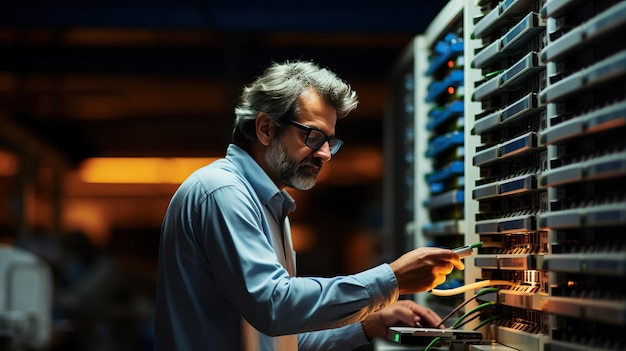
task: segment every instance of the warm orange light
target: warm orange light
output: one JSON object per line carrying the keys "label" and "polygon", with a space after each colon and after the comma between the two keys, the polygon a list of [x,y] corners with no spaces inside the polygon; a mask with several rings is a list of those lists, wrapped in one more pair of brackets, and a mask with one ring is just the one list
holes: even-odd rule
{"label": "warm orange light", "polygon": [[91,183],[112,183],[155,184],[179,184],[194,171],[199,168],[213,162],[217,158],[112,158],[90,158],[83,163],[79,172],[80,177],[84,182]]}
{"label": "warm orange light", "polygon": [[454,95],[455,89],[455,88],[451,86],[447,89],[448,94],[452,95],[453,93]]}
{"label": "warm orange light", "polygon": [[293,247],[296,252],[305,252],[311,250],[317,243],[318,236],[314,229],[309,226],[302,224],[295,223],[291,223],[291,231],[292,237]]}
{"label": "warm orange light", "polygon": [[15,154],[2,150],[0,150],[0,176],[13,176],[17,174],[19,167],[19,161]]}

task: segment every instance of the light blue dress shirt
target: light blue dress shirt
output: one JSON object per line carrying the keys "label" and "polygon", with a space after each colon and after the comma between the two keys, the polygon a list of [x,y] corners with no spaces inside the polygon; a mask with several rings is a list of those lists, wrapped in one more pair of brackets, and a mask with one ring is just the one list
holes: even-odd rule
{"label": "light blue dress shirt", "polygon": [[[155,342],[157,351],[189,351],[212,350],[238,351],[241,347],[241,320],[242,316],[261,333],[261,351],[272,350],[271,336],[298,334],[299,350],[349,350],[367,342],[359,322],[367,315],[396,301],[398,297],[397,281],[388,264],[383,264],[358,274],[331,278],[291,277],[279,262],[271,241],[270,219],[282,224],[289,212],[295,209],[295,202],[285,191],[281,191],[253,159],[243,149],[231,144],[224,158],[198,170],[183,182],[172,198],[163,222],[159,253],[159,261],[155,313]],[[268,218],[265,213],[269,213],[276,218]]]}

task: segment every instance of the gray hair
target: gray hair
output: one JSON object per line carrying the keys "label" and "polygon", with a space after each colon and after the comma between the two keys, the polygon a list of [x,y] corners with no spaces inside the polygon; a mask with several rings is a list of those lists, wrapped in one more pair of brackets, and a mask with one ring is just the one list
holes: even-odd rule
{"label": "gray hair", "polygon": [[255,121],[258,114],[265,111],[279,127],[282,118],[297,116],[299,112],[298,99],[305,90],[313,88],[328,103],[335,108],[338,118],[344,118],[358,106],[357,93],[343,80],[330,70],[323,68],[312,62],[302,61],[287,61],[283,63],[274,63],[260,76],[249,85],[245,86],[239,104],[235,109],[235,121],[232,138],[233,143],[243,148],[247,148],[256,139],[255,126]]}

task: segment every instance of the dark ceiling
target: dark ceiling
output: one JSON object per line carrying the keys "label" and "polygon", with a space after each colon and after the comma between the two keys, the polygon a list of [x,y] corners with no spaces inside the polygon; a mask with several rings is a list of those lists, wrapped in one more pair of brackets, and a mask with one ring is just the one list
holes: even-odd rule
{"label": "dark ceiling", "polygon": [[444,5],[445,1],[317,1],[308,7],[292,1],[170,1],[158,0],[36,1],[22,0],[0,4],[0,116],[28,130],[62,152],[74,164],[93,156],[220,156],[228,142],[233,108],[242,86],[273,61],[289,59],[310,59],[330,68],[351,83],[360,95],[361,106],[336,128],[346,142],[364,146],[381,144],[387,75],[411,38],[422,31]]}

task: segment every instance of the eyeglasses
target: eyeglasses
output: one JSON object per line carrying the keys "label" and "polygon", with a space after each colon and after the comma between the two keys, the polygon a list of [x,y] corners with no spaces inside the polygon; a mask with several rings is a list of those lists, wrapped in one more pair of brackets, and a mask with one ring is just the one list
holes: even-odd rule
{"label": "eyeglasses", "polygon": [[304,142],[306,146],[314,150],[318,150],[324,143],[328,141],[330,149],[331,157],[339,150],[343,143],[343,141],[337,138],[328,136],[323,132],[319,129],[307,126],[293,120],[288,119],[286,122],[306,132],[306,137]]}

